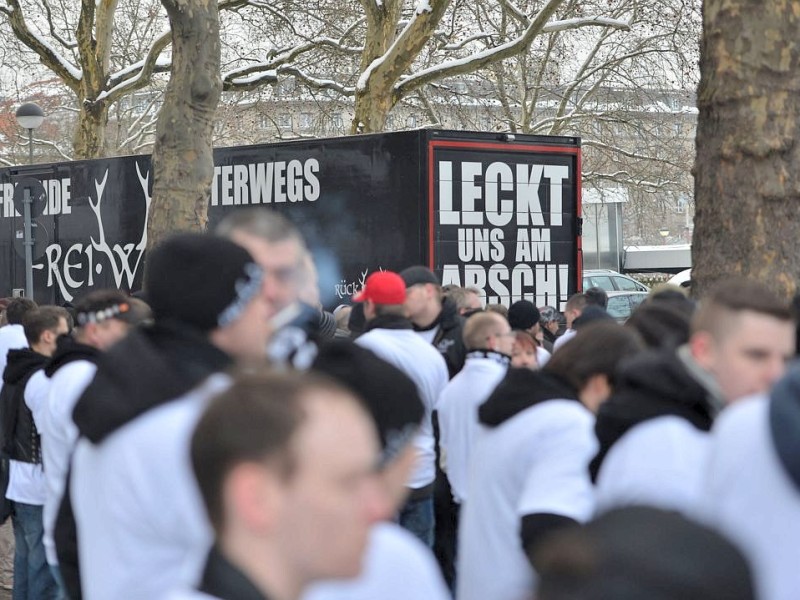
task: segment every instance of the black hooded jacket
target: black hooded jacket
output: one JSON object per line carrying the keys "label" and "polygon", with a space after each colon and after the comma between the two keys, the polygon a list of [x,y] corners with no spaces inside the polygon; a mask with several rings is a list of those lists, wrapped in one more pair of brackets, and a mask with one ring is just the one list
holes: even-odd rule
{"label": "black hooded jacket", "polygon": [[146,412],[186,393],[212,374],[228,367],[232,358],[214,346],[200,333],[177,324],[163,322],[152,327],[135,330],[99,358],[97,375],[74,407],[73,418],[82,436],[97,444],[114,431]]}
{"label": "black hooded jacket", "polygon": [[546,371],[533,371],[529,369],[511,367],[498,385],[484,404],[479,407],[479,422],[492,428],[498,426],[530,407],[545,401],[557,399],[578,401],[576,390],[562,379]]}
{"label": "black hooded jacket", "polygon": [[72,362],[83,360],[96,364],[101,351],[94,347],[79,342],[69,335],[63,335],[58,338],[56,350],[45,366],[45,374],[49,378],[62,367]]}
{"label": "black hooded jacket", "polygon": [[450,380],[463,368],[467,352],[463,340],[463,328],[464,320],[458,313],[456,304],[450,298],[444,298],[442,305],[442,309],[438,317],[429,326],[422,328],[414,326],[415,331],[426,331],[438,326],[439,328],[432,343],[444,358],[447,365]]}
{"label": "black hooded jacket", "polygon": [[708,392],[696,379],[692,377],[674,351],[651,351],[636,356],[622,364],[618,375],[613,396],[600,407],[597,416],[595,430],[600,446],[599,452],[590,465],[590,474],[595,482],[602,463],[609,450],[626,432],[639,423],[662,416],[675,416],[683,418],[700,430],[708,431],[712,425],[714,413]]}
{"label": "black hooded jacket", "polygon": [[3,433],[3,450],[11,459],[27,463],[42,464],[40,438],[32,413],[25,403],[24,394],[27,383],[36,372],[44,367],[48,357],[28,348],[9,350],[6,369],[3,374],[3,386],[0,398],[1,414]]}

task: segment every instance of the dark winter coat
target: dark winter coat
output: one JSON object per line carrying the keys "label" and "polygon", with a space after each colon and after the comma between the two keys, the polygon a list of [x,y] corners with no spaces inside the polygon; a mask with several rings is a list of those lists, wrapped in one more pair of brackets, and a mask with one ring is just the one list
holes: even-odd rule
{"label": "dark winter coat", "polygon": [[712,424],[715,412],[709,393],[690,373],[674,351],[648,351],[624,362],[617,377],[614,394],[608,401],[601,405],[597,415],[595,430],[601,448],[589,466],[592,479],[596,480],[601,465],[610,448],[628,431],[637,424],[662,416],[675,416],[683,418],[702,431],[708,431]]}
{"label": "dark winter coat", "polygon": [[428,330],[438,326],[439,328],[432,342],[446,361],[450,380],[463,368],[467,351],[463,341],[463,329],[464,319],[458,313],[456,304],[450,298],[444,298],[442,306],[442,310],[435,321],[425,328],[414,327],[415,331]]}
{"label": "dark winter coat", "polygon": [[0,393],[0,405],[2,409],[3,449],[10,459],[28,463],[42,464],[40,437],[34,421],[32,413],[25,403],[24,394],[28,381],[36,372],[44,367],[48,357],[28,348],[9,350],[6,368],[3,374],[3,387]]}

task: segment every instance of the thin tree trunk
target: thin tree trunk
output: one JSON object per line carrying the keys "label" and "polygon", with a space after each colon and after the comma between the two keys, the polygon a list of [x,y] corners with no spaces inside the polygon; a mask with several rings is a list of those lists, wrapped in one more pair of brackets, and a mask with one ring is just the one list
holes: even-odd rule
{"label": "thin tree trunk", "polygon": [[700,295],[718,280],[740,275],[760,280],[788,299],[797,291],[796,279],[800,272],[800,253],[797,248],[800,231],[800,108],[800,13],[797,0],[706,0],[704,7],[704,35],[701,52],[701,80],[698,92],[699,111],[695,176],[696,211],[693,244],[693,294]]}
{"label": "thin tree trunk", "polygon": [[222,89],[220,73],[220,36],[217,0],[161,0],[169,15],[172,33],[172,72],[158,120],[153,158],[154,180],[150,218],[148,226],[148,246],[151,247],[172,231],[205,229],[207,222],[207,209],[213,175],[212,137],[214,117]]}

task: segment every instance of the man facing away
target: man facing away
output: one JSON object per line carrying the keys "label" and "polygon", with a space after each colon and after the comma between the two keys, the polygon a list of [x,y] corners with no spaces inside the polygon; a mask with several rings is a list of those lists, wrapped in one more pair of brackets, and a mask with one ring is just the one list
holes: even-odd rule
{"label": "man facing away", "polygon": [[[100,355],[124,337],[132,326],[150,317],[149,311],[141,301],[129,298],[117,290],[98,290],[87,295],[78,301],[75,307],[77,323],[70,335],[59,337],[54,354],[43,370],[49,381],[46,395],[41,404],[40,415],[34,415],[41,435],[46,494],[44,505],[44,546],[48,563],[60,588],[65,592],[63,575],[60,569],[54,536],[57,515],[63,497],[70,459],[78,436],[78,430],[72,419],[72,412],[78,399],[95,375],[97,361]],[[76,579],[78,573],[67,573],[67,578]],[[74,543],[61,542],[65,550]]]}
{"label": "man facing away", "polygon": [[438,405],[442,453],[454,500],[459,505],[466,500],[470,455],[475,443],[479,427],[478,408],[488,397],[505,375],[510,363],[515,336],[505,318],[496,313],[484,313],[471,316],[464,326],[464,340],[468,351],[464,368],[450,381],[439,398]]}
{"label": "man facing away", "polygon": [[752,281],[734,280],[716,287],[702,302],[692,320],[689,342],[676,350],[664,349],[643,353],[628,361],[620,371],[614,396],[599,410],[596,427],[601,450],[590,466],[597,479],[598,509],[630,504],[649,504],[662,508],[692,512],[702,489],[709,429],[717,415],[724,407],[750,395],[767,392],[784,371],[786,363],[794,353],[795,341],[794,321],[788,306],[762,285]]}
{"label": "man facing away", "polygon": [[[314,370],[331,376],[357,394],[370,414],[377,428],[381,444],[381,452],[377,475],[393,512],[402,507],[408,493],[406,485],[417,458],[414,440],[424,414],[424,408],[415,384],[408,376],[367,349],[349,342],[339,342],[321,346],[313,365]],[[450,595],[430,549],[411,533],[394,522],[380,522],[372,526],[361,574],[356,578],[340,581],[328,580],[314,586],[303,596],[303,600],[407,600],[411,598],[422,600],[447,600]]]}
{"label": "man facing away", "polygon": [[434,516],[433,511],[433,485],[435,474],[435,455],[433,431],[431,416],[436,407],[436,402],[448,379],[447,367],[444,360],[436,350],[413,331],[411,323],[405,316],[406,284],[396,272],[384,271],[370,274],[362,290],[353,300],[363,303],[368,330],[356,340],[357,344],[370,350],[405,373],[416,385],[425,408],[425,412],[416,441],[419,456],[417,466],[407,485],[410,489],[409,499],[400,511],[399,520],[400,524],[410,530],[429,546],[433,545]]}
{"label": "man facing away", "polygon": [[0,398],[3,408],[4,449],[10,458],[9,482],[6,497],[12,501],[12,517],[15,539],[14,578],[14,598],[42,599],[57,598],[58,589],[48,567],[43,546],[42,508],[44,504],[46,492],[42,462],[42,452],[38,426],[42,401],[47,392],[48,382],[42,371],[46,362],[55,350],[57,337],[68,332],[68,313],[62,308],[47,306],[28,311],[23,318],[23,328],[30,347],[10,350],[3,378],[3,388]]}
{"label": "man facing away", "polygon": [[306,586],[319,579],[357,576],[371,525],[390,514],[375,473],[378,451],[374,427],[362,406],[352,394],[329,379],[312,374],[251,374],[238,376],[224,393],[213,399],[199,421],[191,440],[191,461],[206,510],[215,532],[215,543],[208,554],[196,592],[177,593],[172,598],[216,598],[228,600],[297,600]]}
{"label": "man facing away", "polygon": [[155,599],[178,584],[192,582],[199,574],[212,536],[189,462],[189,438],[209,398],[228,384],[228,377],[222,374],[235,359],[261,364],[271,331],[270,307],[262,293],[263,272],[246,250],[226,239],[202,234],[181,234],[170,237],[149,253],[144,289],[155,319],[152,326],[135,331],[102,356],[95,378],[76,405],[73,415],[81,437],[74,454],[70,491],[77,526],[81,587],[87,600],[111,598]]}

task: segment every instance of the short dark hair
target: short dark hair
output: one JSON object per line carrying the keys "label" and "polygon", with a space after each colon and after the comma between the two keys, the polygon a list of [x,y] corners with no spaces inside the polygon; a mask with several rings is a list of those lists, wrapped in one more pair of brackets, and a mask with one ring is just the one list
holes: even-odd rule
{"label": "short dark hair", "polygon": [[55,306],[43,306],[26,313],[22,323],[28,344],[32,346],[40,341],[42,334],[46,331],[52,331],[58,328],[60,320],[64,319],[69,327],[71,319],[67,310],[63,308]]}
{"label": "short dark hair", "polygon": [[29,298],[19,297],[13,299],[8,305],[6,309],[6,317],[9,325],[22,325],[26,313],[36,309],[38,306],[36,302]]}
{"label": "short dark hair", "polygon": [[615,379],[615,373],[618,363],[623,359],[641,351],[644,345],[639,335],[631,329],[625,328],[614,322],[598,322],[588,324],[556,351],[543,368],[543,371],[552,373],[568,383],[576,390],[581,390],[591,377],[598,374],[605,375],[613,386]]}
{"label": "short dark hair", "polygon": [[711,334],[715,339],[719,339],[736,326],[730,320],[743,312],[751,312],[775,318],[780,321],[793,322],[795,317],[790,305],[782,300],[765,285],[752,280],[742,279],[733,279],[720,284],[713,288],[708,295],[702,298],[691,322],[691,334],[701,331],[705,331]]}
{"label": "short dark hair", "polygon": [[584,296],[585,296],[587,305],[596,305],[606,309],[608,301],[608,296],[605,290],[599,287],[591,287],[583,292]]}
{"label": "short dark hair", "polygon": [[343,387],[325,376],[306,373],[236,373],[231,386],[212,400],[197,425],[191,440],[190,454],[193,468],[210,521],[218,534],[224,526],[223,487],[225,480],[233,468],[242,463],[271,461],[283,476],[289,478],[295,469],[294,458],[290,451],[290,442],[306,417],[303,400],[313,390],[333,390],[352,397]]}

